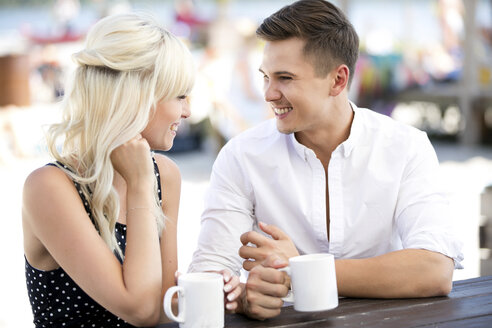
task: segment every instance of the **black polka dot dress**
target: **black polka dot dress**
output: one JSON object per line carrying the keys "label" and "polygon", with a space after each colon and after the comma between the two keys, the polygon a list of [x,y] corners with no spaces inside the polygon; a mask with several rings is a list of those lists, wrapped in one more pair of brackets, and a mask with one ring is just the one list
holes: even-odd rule
{"label": "black polka dot dress", "polygon": [[[37,328],[44,327],[76,327],[87,328],[96,327],[100,328],[123,327],[133,327],[133,326],[109,312],[90,297],[79,287],[61,267],[55,270],[45,271],[39,270],[31,266],[25,258],[25,274],[28,294],[34,318],[33,322]],[[126,246],[126,225],[116,223],[115,232],[116,238],[124,255]],[[89,216],[92,221],[92,214],[78,184],[75,183],[83,202]],[[158,184],[159,198],[162,203],[161,190],[158,167],[154,159],[154,167]],[[120,261],[122,260],[115,254]]]}

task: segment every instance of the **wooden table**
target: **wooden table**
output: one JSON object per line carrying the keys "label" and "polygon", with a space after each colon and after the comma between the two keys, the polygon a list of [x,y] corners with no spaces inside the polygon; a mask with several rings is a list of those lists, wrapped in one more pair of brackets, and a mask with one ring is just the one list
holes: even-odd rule
{"label": "wooden table", "polygon": [[[492,276],[482,277],[454,282],[452,292],[446,297],[441,297],[414,299],[367,299],[341,298],[339,305],[336,309],[330,311],[311,313],[305,313],[297,312],[290,306],[283,308],[281,313],[278,317],[263,321],[251,320],[241,315],[227,314],[225,318],[225,327],[396,327],[400,328],[417,327],[454,327],[458,328],[483,327],[492,327]],[[159,325],[158,328],[173,327],[179,327],[175,323]]]}

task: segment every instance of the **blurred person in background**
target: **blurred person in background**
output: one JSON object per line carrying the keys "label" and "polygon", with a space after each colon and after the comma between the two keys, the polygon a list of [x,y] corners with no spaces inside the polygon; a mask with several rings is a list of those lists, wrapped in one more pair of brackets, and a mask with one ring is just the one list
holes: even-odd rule
{"label": "blurred person in background", "polygon": [[[178,167],[164,155],[154,154],[151,149],[170,150],[180,123],[190,115],[187,96],[193,86],[195,72],[191,54],[184,44],[148,16],[132,13],[105,17],[89,31],[84,49],[73,56],[77,66],[72,87],[66,95],[62,122],[52,125],[47,135],[50,152],[55,161],[32,172],[24,184],[22,216],[23,222],[26,282],[36,327],[115,327],[152,326],[163,320],[162,299],[167,289],[174,284],[177,267],[177,239],[176,234],[181,181]],[[59,149],[57,141],[64,141]]]}
{"label": "blurred person in background", "polygon": [[209,21],[199,16],[196,9],[194,0],[174,0],[175,16],[175,26],[173,27],[173,31],[175,30],[177,35],[186,36],[191,42],[195,44],[199,44],[203,42],[205,32],[208,27],[210,23]]}
{"label": "blurred person in background", "polygon": [[53,6],[53,15],[61,30],[61,34],[66,35],[72,33],[73,25],[73,20],[79,15],[80,9],[80,4],[79,0],[56,0]]}
{"label": "blurred person in background", "polygon": [[442,42],[438,42],[424,51],[425,56],[422,63],[435,82],[454,82],[458,81],[462,73],[463,47],[462,41],[464,37],[464,5],[462,0],[439,0],[437,4],[437,12],[442,35]]}
{"label": "blurred person in background", "polygon": [[453,270],[462,267],[462,245],[454,231],[448,202],[437,181],[438,161],[434,150],[425,133],[367,109],[358,107],[348,99],[348,92],[358,55],[359,39],[352,25],[338,8],[325,0],[300,0],[281,9],[263,21],[255,33],[266,42],[260,71],[264,78],[264,96],[276,118],[259,125],[230,140],[219,154],[215,162],[206,199],[198,244],[189,271],[217,271],[227,269],[239,276],[241,268],[249,271],[246,283],[228,293],[227,298],[239,302],[229,309],[261,320],[278,315],[290,285],[287,274],[276,269],[286,266],[289,258],[302,254],[331,253],[336,257],[336,272],[339,295],[349,297],[406,298],[445,295],[451,291]]}
{"label": "blurred person in background", "polygon": [[209,117],[220,148],[230,139],[245,130],[268,118],[270,113],[261,97],[261,80],[257,78],[257,68],[261,60],[261,53],[258,48],[259,42],[255,35],[257,24],[249,20],[245,19],[233,21],[224,17],[219,21],[213,24],[209,30],[209,41],[203,55],[199,60],[199,72],[198,87],[208,91],[203,94],[208,97],[197,100],[203,103],[207,101],[212,104]]}

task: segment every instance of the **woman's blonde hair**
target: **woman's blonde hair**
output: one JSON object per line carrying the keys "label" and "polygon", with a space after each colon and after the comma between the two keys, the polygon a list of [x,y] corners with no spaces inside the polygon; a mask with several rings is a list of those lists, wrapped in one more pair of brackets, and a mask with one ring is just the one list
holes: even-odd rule
{"label": "woman's blonde hair", "polygon": [[[189,93],[194,82],[194,68],[190,52],[183,43],[157,23],[153,18],[144,14],[131,13],[106,17],[95,24],[87,35],[85,49],[73,55],[74,61],[78,64],[72,83],[63,101],[63,114],[61,122],[50,127],[47,134],[49,151],[55,159],[68,167],[65,171],[75,182],[79,183],[92,211],[92,218],[99,233],[108,246],[122,257],[122,253],[114,234],[115,224],[119,214],[119,199],[113,185],[114,170],[109,156],[114,149],[133,138],[144,130],[153,114],[157,102],[169,100]],[[158,198],[156,181],[155,186],[156,199],[154,208],[159,234],[164,226],[164,217]],[[58,140],[64,141],[60,151],[56,145]]]}

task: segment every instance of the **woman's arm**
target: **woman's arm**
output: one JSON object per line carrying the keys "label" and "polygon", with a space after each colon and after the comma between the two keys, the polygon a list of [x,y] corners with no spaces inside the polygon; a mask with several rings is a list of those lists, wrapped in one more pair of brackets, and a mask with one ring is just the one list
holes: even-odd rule
{"label": "woman's arm", "polygon": [[[135,325],[142,326],[155,325],[158,321],[161,304],[162,270],[159,244],[155,219],[149,210],[129,210],[127,217],[127,243],[125,260],[122,266],[113,253],[98,234],[86,212],[77,191],[69,177],[58,168],[47,166],[34,171],[26,180],[23,197],[23,220],[27,230],[40,242],[50,255],[88,295],[115,315]],[[127,208],[150,207],[154,203],[153,189],[150,182],[154,179],[152,162],[148,154],[148,149],[137,140],[129,145],[130,149],[123,149],[124,156],[118,160],[123,167],[119,167],[127,182]],[[148,158],[151,164],[147,162],[141,158]],[[146,157],[142,157],[146,150]]]}
{"label": "woman's arm", "polygon": [[[177,228],[181,186],[181,176],[178,166],[170,159],[163,155],[156,154],[155,157],[160,173],[162,196],[162,208],[166,217],[165,226],[164,230],[162,231],[160,245],[161,245],[162,271],[162,280],[161,303],[168,288],[175,285],[175,274],[178,268],[177,249]],[[161,321],[162,322],[168,321],[161,305]]]}

